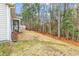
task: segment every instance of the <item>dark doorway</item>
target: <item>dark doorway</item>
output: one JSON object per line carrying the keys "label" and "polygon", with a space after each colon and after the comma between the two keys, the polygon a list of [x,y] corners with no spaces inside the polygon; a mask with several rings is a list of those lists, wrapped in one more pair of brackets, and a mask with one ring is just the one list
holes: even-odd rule
{"label": "dark doorway", "polygon": [[19,32],[19,20],[13,20],[13,31],[15,32]]}

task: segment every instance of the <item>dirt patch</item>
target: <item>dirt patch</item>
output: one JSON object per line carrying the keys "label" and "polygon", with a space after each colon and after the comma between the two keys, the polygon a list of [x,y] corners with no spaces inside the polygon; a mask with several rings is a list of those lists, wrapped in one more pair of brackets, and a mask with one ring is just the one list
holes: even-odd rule
{"label": "dirt patch", "polygon": [[67,56],[71,55],[69,56],[74,55],[79,55],[79,47],[72,44],[67,43],[59,39],[59,41],[57,38],[49,36],[50,35],[44,35],[44,34],[32,31],[24,30],[22,34],[21,32],[18,36],[18,41],[13,43],[12,44],[12,51],[11,55],[16,55],[14,56],[18,55],[22,56],[20,55],[24,56],[22,55],[26,56],[30,55],[28,56],[53,56],[51,55],[55,56],[58,56],[63,55],[63,56],[67,55],[65,56],[69,55]]}
{"label": "dirt patch", "polygon": [[62,45],[62,42],[61,44],[59,43],[54,43],[50,41],[46,41],[34,40],[25,40],[23,41],[24,40],[20,41],[14,43],[12,49],[13,49],[13,53],[12,51],[11,55],[16,56],[69,56],[74,55],[72,56],[77,55],[79,55],[79,49],[76,49],[72,47],[66,45]]}
{"label": "dirt patch", "polygon": [[[49,33],[37,32],[38,33],[45,36],[51,37],[53,39],[59,40],[67,43],[72,44],[76,46],[79,46],[79,42],[77,41],[75,41],[71,39],[67,39],[63,37],[58,38],[56,35],[49,34]],[[33,30],[33,32],[34,32],[34,31]]]}

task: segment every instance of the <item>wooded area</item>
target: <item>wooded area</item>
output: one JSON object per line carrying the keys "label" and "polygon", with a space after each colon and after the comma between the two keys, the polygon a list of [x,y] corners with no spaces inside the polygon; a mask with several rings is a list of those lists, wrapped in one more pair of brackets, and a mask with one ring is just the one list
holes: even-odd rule
{"label": "wooded area", "polygon": [[44,3],[25,3],[24,5],[23,3],[22,14],[22,22],[25,26],[26,24],[26,29],[31,30],[38,31],[39,32],[48,33],[52,35],[54,35],[60,37],[61,37],[61,36],[66,38],[69,39],[77,41],[79,41],[79,4],[65,3],[57,3],[59,4],[53,3],[48,4]]}

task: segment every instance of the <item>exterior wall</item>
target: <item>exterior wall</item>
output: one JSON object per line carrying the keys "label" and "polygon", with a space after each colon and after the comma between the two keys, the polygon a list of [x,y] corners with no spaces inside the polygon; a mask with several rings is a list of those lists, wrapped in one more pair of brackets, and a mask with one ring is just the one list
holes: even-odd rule
{"label": "exterior wall", "polygon": [[13,20],[17,19],[16,18],[16,8],[14,3],[14,6],[10,8],[11,20],[12,20],[11,23],[11,29],[13,33]]}
{"label": "exterior wall", "polygon": [[11,12],[10,10],[12,20],[16,20],[13,18],[16,18],[16,9],[14,4],[14,7],[10,8]]}
{"label": "exterior wall", "polygon": [[11,26],[12,21],[11,18],[10,7],[9,8],[7,4],[6,6],[7,12],[6,10],[7,16],[7,39],[11,41],[11,34],[12,32],[11,29],[12,31]]}
{"label": "exterior wall", "polygon": [[0,4],[0,41],[5,40],[11,40],[11,29],[10,22],[11,24],[10,20],[11,22],[10,13],[10,7],[9,9],[8,5],[4,4]]}

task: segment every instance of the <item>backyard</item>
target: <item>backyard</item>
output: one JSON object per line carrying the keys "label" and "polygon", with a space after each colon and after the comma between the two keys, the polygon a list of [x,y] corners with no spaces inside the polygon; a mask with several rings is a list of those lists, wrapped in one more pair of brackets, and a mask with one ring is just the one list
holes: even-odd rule
{"label": "backyard", "polygon": [[66,43],[62,41],[57,40],[53,38],[49,37],[45,35],[43,35],[37,32],[25,30],[24,29],[23,33],[19,34],[18,37],[19,37],[17,42],[7,42],[0,45],[0,55],[4,55],[5,57],[5,55],[9,56],[7,55],[12,56],[66,56],[69,55],[67,56],[72,55],[79,55],[79,46],[76,46],[72,44]]}
{"label": "backyard", "polygon": [[[14,6],[14,7],[16,7],[16,9],[15,8],[13,9],[14,10],[14,12],[12,12],[14,16],[14,12],[15,12],[15,17],[12,18],[13,19],[12,22],[10,20],[11,24],[8,24],[9,22],[7,23],[8,25],[14,24],[11,26],[11,28],[8,27],[8,29],[10,29],[11,31],[8,30],[8,32],[10,32],[10,35],[8,35],[8,38],[7,35],[2,35],[2,34],[7,33],[7,32],[4,31],[3,32],[1,30],[7,29],[5,28],[3,29],[3,27],[5,27],[5,26],[3,26],[5,22],[3,23],[3,25],[1,25],[2,26],[2,29],[0,30],[2,32],[2,34],[0,33],[1,36],[0,38],[1,39],[2,36],[2,40],[3,40],[3,38],[6,40],[4,36],[6,36],[9,40],[12,39],[12,41],[9,42],[0,42],[0,55],[3,56],[7,55],[7,56],[76,56],[79,55],[79,4],[75,4],[75,3],[21,3],[22,4],[16,3]],[[18,7],[20,7],[20,13],[17,13],[19,10],[18,10]],[[20,6],[20,5],[22,5]],[[6,18],[5,19],[6,20]],[[9,37],[10,36],[10,38]],[[16,40],[16,39],[18,39]],[[4,8],[3,8],[4,9]],[[16,12],[15,11],[16,11]],[[4,13],[5,14],[5,13]],[[2,17],[3,18],[3,17]],[[9,17],[10,18],[10,17]],[[8,18],[7,18],[8,19]],[[15,42],[14,42],[15,41]]]}

